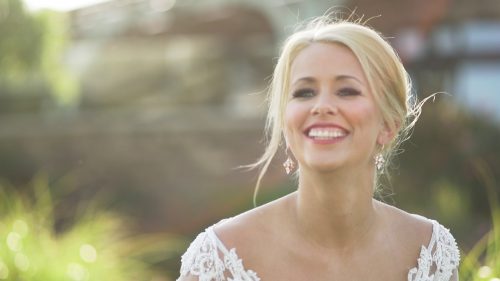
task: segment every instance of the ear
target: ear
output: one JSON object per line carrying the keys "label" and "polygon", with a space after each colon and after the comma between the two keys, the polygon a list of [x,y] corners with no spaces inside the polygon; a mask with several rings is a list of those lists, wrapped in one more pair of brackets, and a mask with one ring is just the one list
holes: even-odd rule
{"label": "ear", "polygon": [[391,127],[387,122],[384,122],[381,127],[380,131],[377,138],[377,143],[382,146],[386,144],[391,142],[394,138],[398,127],[400,126],[397,124],[393,124],[395,125]]}

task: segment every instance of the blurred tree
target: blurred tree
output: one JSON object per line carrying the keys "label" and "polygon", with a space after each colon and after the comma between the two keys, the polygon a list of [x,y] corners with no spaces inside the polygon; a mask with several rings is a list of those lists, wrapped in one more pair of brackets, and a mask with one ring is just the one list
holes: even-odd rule
{"label": "blurred tree", "polygon": [[[476,166],[479,161],[492,170],[490,177],[494,179],[500,179],[500,171],[494,167],[499,167],[498,139],[500,138],[500,128],[496,122],[477,113],[468,111],[445,97],[434,103],[426,103],[421,117],[411,139],[403,144],[404,153],[397,157],[395,166],[397,170],[390,186],[394,187],[395,197],[395,202],[406,210],[437,219],[445,225],[450,226],[459,243],[464,249],[468,249],[490,229],[491,214],[486,187]],[[492,185],[497,191],[500,187],[497,185]]]}
{"label": "blurred tree", "polygon": [[61,63],[62,56],[67,39],[66,28],[66,20],[65,15],[50,11],[43,11],[35,13],[27,13],[21,0],[1,0],[0,6],[0,112],[24,110],[39,110],[43,107],[51,104],[64,107],[75,105],[78,100],[78,89],[75,81]]}

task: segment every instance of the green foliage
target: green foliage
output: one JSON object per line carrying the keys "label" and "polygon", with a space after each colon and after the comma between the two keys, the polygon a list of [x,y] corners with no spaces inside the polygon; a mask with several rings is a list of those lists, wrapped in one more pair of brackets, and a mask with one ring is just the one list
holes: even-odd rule
{"label": "green foliage", "polygon": [[[3,104],[1,109],[6,110],[12,108],[16,110],[20,100],[26,99],[30,103],[39,103],[34,109],[40,109],[42,103],[48,104],[52,103],[58,106],[74,106],[78,101],[78,89],[76,81],[62,64],[62,60],[67,42],[68,21],[65,15],[51,11],[44,11],[33,14],[26,12],[21,0],[1,0],[0,5],[0,88]],[[13,103],[10,108],[7,103]],[[27,108],[32,110],[33,106]],[[21,108],[26,109],[26,105]]]}
{"label": "green foliage", "polygon": [[67,27],[68,20],[66,14],[62,14],[50,11],[44,11],[35,15],[37,20],[44,28],[45,33],[43,35],[41,45],[45,47],[41,51],[40,69],[43,76],[50,86],[53,99],[59,106],[73,106],[78,102],[79,94],[78,86],[75,79],[62,64],[62,56],[65,52],[68,28]]}
{"label": "green foliage", "polygon": [[63,231],[56,233],[54,229],[54,204],[46,180],[39,177],[33,184],[33,194],[20,194],[11,187],[4,185],[0,187],[0,280],[28,280],[32,281],[71,280],[79,281],[88,280],[111,280],[115,281],[126,280],[150,280],[154,277],[163,280],[169,280],[164,276],[160,276],[152,271],[152,265],[161,261],[170,255],[177,255],[177,248],[185,246],[180,239],[163,234],[149,235],[131,235],[127,233],[123,219],[107,212],[100,211],[95,208],[90,208],[84,211],[81,216]]}
{"label": "green foliage", "polygon": [[[404,152],[396,157],[393,181],[389,184],[395,192],[395,202],[407,211],[424,215],[438,220],[445,225],[453,227],[452,232],[459,241],[469,249],[476,240],[478,226],[488,224],[491,212],[485,202],[488,198],[474,163],[479,159],[491,167],[499,167],[498,139],[500,138],[500,127],[494,121],[478,114],[466,110],[445,96],[432,103],[426,103],[422,115],[411,139],[403,145]],[[500,170],[494,169],[491,176],[495,178],[500,178]]]}
{"label": "green foliage", "polygon": [[3,0],[0,4],[0,54],[2,54],[0,61],[0,68],[3,78],[13,81],[19,81],[24,74],[31,72],[39,67],[41,59],[40,47],[42,42],[43,32],[43,26],[39,24],[36,18],[29,15],[25,11],[21,1],[17,0]]}
{"label": "green foliage", "polygon": [[486,188],[491,209],[492,219],[492,228],[483,238],[479,240],[473,248],[463,257],[460,270],[460,279],[468,281],[500,281],[500,275],[500,207],[497,200],[496,183],[492,172],[488,165],[483,161],[475,161],[475,169],[479,174]]}

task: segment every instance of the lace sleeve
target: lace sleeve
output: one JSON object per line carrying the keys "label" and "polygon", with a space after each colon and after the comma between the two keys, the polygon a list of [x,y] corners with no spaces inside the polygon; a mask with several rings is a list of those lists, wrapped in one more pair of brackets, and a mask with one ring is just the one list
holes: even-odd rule
{"label": "lace sleeve", "polygon": [[438,225],[439,232],[438,230],[437,240],[433,253],[433,260],[436,266],[435,279],[433,280],[444,280],[449,281],[453,273],[458,267],[460,259],[460,253],[456,242],[454,238],[448,229],[439,224]]}
{"label": "lace sleeve", "polygon": [[242,261],[238,256],[234,248],[228,250],[215,233],[212,227],[210,227],[198,235],[181,258],[181,263],[180,276],[176,281],[259,281],[260,279],[254,271],[245,269]]}
{"label": "lace sleeve", "polygon": [[181,258],[181,265],[179,281],[184,277],[197,276],[195,280],[204,281],[224,281],[224,272],[225,268],[223,262],[220,258],[218,253],[216,241],[214,241],[208,236],[206,232],[202,232],[195,238]]}
{"label": "lace sleeve", "polygon": [[433,234],[428,247],[422,246],[419,259],[418,257],[418,267],[415,268],[409,271],[408,277],[408,281],[450,281],[453,274],[457,270],[460,259],[460,254],[455,240],[450,231],[437,222],[433,220]]}

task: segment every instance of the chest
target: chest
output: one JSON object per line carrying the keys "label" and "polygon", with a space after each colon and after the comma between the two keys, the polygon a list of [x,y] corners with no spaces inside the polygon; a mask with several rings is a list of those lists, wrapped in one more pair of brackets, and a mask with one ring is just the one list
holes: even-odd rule
{"label": "chest", "polygon": [[313,280],[318,281],[332,281],[336,280],[349,281],[365,280],[382,281],[403,281],[407,280],[409,270],[417,265],[418,252],[413,252],[403,249],[396,249],[394,245],[387,243],[378,247],[373,247],[369,250],[361,251],[355,254],[335,255],[328,256],[313,250],[308,251],[304,248],[296,247],[283,248],[278,244],[267,246],[267,255],[254,259],[249,259],[246,261],[252,261],[246,265],[254,269],[263,281],[268,280],[278,281],[282,280],[293,281]]}
{"label": "chest", "polygon": [[388,263],[383,266],[376,266],[381,262],[377,262],[372,264],[367,264],[338,266],[326,268],[319,265],[314,265],[302,264],[293,266],[289,264],[285,266],[281,264],[258,268],[257,271],[261,280],[285,281],[302,281],[306,280],[325,281],[333,281],[337,280],[348,281],[368,280],[377,281],[406,281],[410,268],[405,268],[394,266],[389,266]]}

